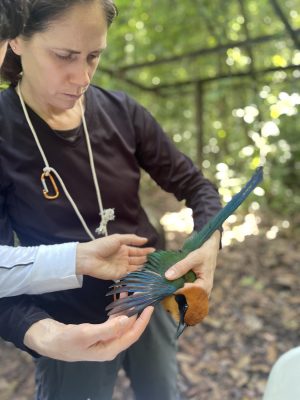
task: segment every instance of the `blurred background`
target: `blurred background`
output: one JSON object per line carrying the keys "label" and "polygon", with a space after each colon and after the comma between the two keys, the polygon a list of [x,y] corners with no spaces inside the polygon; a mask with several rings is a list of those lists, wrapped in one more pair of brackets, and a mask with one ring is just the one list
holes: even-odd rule
{"label": "blurred background", "polygon": [[[122,0],[117,2],[121,13],[110,31],[108,48],[94,81],[104,87],[125,90],[150,110],[177,146],[190,157],[219,188],[222,198],[226,203],[248,178],[259,163],[259,149],[267,156],[264,183],[244,206],[244,217],[233,217],[228,223],[246,223],[247,227],[240,228],[234,235],[239,241],[245,233],[257,233],[265,215],[270,232],[265,232],[270,239],[299,222],[300,191],[299,187],[300,173],[299,104],[300,99],[300,0],[196,0],[130,1]],[[167,228],[173,224],[171,216],[160,221]],[[145,176],[144,186],[151,185]],[[230,238],[225,236],[227,244]]]}
{"label": "blurred background", "polygon": [[[300,344],[300,245],[299,241],[300,215],[300,0],[115,0],[120,14],[110,29],[108,47],[103,55],[93,83],[108,89],[124,90],[147,108],[155,117],[178,148],[188,155],[218,188],[225,205],[250,177],[262,158],[266,158],[264,182],[226,223],[209,316],[200,326],[188,329],[179,341],[179,368],[178,385],[183,399],[206,400],[261,399],[271,366],[284,351]],[[178,249],[185,238],[193,229],[191,211],[168,194],[162,192],[145,173],[142,180],[141,197],[153,223],[165,238],[167,247]],[[5,400],[31,400],[33,391],[33,366],[29,357],[0,342],[0,399]],[[133,399],[128,380],[121,371],[113,400],[129,400]]]}

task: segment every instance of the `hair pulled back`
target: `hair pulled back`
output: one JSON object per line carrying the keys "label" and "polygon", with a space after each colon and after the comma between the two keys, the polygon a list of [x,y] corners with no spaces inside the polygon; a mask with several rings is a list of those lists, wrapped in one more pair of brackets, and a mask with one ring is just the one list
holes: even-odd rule
{"label": "hair pulled back", "polygon": [[0,41],[3,41],[15,38],[17,36],[22,32],[27,16],[27,0],[0,0]]}
{"label": "hair pulled back", "polygon": [[[27,0],[28,14],[26,21],[22,26],[21,34],[25,39],[29,39],[36,33],[45,31],[53,21],[64,15],[68,10],[70,8],[78,4],[82,4],[89,3],[96,0]],[[21,77],[22,69],[21,60],[20,56],[16,55],[9,47],[1,71],[1,78],[6,81],[8,81],[11,85],[16,86]],[[109,27],[118,13],[117,7],[112,0],[97,0],[103,9],[107,24],[108,28]],[[13,0],[4,0],[3,2],[9,3]]]}

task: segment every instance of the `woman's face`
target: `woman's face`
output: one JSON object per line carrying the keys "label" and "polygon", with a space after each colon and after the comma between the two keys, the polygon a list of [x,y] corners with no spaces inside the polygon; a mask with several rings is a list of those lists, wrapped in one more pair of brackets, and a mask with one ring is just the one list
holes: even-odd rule
{"label": "woman's face", "polygon": [[99,0],[95,0],[84,4],[78,4],[72,7],[62,16],[53,21],[45,31],[34,34],[29,40],[24,40],[21,36],[11,42],[15,52],[20,55],[23,67],[22,88],[28,94],[49,107],[62,111],[73,108],[75,104],[90,83],[98,64],[101,53],[106,48],[107,24]]}

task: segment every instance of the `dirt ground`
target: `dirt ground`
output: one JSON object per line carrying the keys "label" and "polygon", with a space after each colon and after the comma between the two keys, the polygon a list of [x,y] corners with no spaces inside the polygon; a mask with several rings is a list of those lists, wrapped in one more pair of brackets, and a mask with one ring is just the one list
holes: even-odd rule
{"label": "dirt ground", "polygon": [[[296,239],[282,238],[271,240],[258,236],[247,237],[245,242],[227,247],[220,254],[209,315],[201,325],[188,328],[179,340],[178,358],[180,373],[178,377],[178,386],[184,400],[240,400],[261,399],[269,372],[276,359],[284,352],[300,344],[300,243]],[[13,346],[2,341],[0,345],[0,400],[26,400],[33,399],[34,386],[33,365],[30,357],[26,354],[16,350]],[[132,400],[133,398],[128,379],[121,370],[115,391],[113,400]]]}

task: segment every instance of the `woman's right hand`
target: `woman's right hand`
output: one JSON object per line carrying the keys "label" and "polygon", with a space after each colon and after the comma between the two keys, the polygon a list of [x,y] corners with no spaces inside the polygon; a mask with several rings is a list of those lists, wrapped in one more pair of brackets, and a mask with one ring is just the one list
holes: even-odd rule
{"label": "woman's right hand", "polygon": [[70,324],[66,325],[51,319],[43,319],[33,324],[26,333],[24,339],[24,344],[30,349],[43,356],[59,360],[72,362],[81,361],[108,361],[112,360],[120,353],[137,341],[149,323],[153,311],[153,307],[147,307],[139,317],[134,316],[129,318],[125,316],[114,317],[101,324],[90,324],[86,323],[77,325]]}

